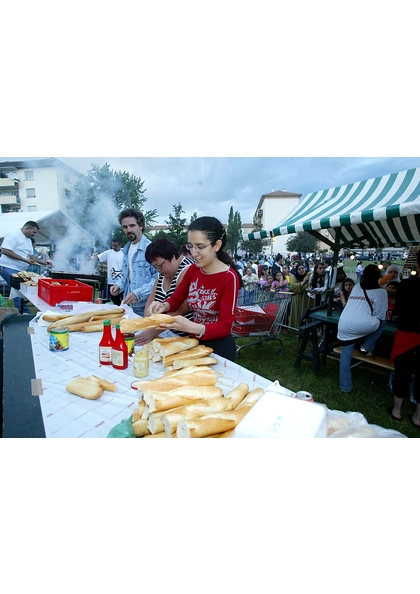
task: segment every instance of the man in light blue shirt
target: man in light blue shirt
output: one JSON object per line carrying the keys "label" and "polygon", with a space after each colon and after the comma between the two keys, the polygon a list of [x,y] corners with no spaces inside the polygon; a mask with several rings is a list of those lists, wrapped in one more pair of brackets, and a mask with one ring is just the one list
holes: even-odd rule
{"label": "man in light blue shirt", "polygon": [[124,290],[124,297],[123,304],[132,305],[135,313],[144,318],[145,304],[151,292],[158,274],[155,268],[148,263],[145,258],[145,252],[147,247],[151,242],[144,235],[145,220],[142,212],[132,208],[127,208],[120,213],[119,218],[119,222],[123,229],[129,241],[123,249],[122,277],[110,288],[110,293],[115,296]]}

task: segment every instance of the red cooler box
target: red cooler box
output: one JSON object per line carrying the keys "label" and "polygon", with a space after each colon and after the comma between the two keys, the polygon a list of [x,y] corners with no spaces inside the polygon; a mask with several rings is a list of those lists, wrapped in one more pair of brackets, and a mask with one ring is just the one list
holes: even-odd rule
{"label": "red cooler box", "polygon": [[38,296],[49,304],[55,306],[63,301],[73,301],[92,302],[93,298],[93,287],[79,281],[63,279],[39,279],[38,284]]}

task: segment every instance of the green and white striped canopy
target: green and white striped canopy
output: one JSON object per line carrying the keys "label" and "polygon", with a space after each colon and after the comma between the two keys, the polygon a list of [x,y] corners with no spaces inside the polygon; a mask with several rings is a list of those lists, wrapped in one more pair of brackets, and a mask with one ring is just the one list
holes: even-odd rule
{"label": "green and white striped canopy", "polygon": [[321,239],[320,230],[327,229],[333,241],[322,239],[336,249],[344,246],[373,247],[396,247],[420,242],[420,167],[318,192],[310,193],[303,197],[298,205],[286,219],[273,229],[246,234],[242,237],[247,240],[292,234],[306,231]]}

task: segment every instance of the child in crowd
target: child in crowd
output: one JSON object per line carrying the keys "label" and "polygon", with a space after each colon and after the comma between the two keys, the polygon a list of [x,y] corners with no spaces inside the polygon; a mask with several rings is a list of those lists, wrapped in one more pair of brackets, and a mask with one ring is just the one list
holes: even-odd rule
{"label": "child in crowd", "polygon": [[345,278],[343,282],[342,283],[342,289],[340,294],[340,298],[341,304],[343,308],[345,307],[347,303],[352,290],[355,284],[355,282],[350,278]]}

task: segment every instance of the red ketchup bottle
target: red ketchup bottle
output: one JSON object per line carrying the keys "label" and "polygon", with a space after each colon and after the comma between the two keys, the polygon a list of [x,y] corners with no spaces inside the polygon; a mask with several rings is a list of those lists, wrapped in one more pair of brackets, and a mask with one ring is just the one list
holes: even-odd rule
{"label": "red ketchup bottle", "polygon": [[114,368],[119,370],[123,370],[128,368],[128,348],[123,335],[120,329],[120,324],[116,324],[116,334],[114,342],[112,348],[112,364]]}
{"label": "red ketchup bottle", "polygon": [[104,329],[102,338],[99,344],[99,361],[101,365],[112,365],[112,349],[114,342],[112,334],[111,325],[111,320],[104,320]]}

